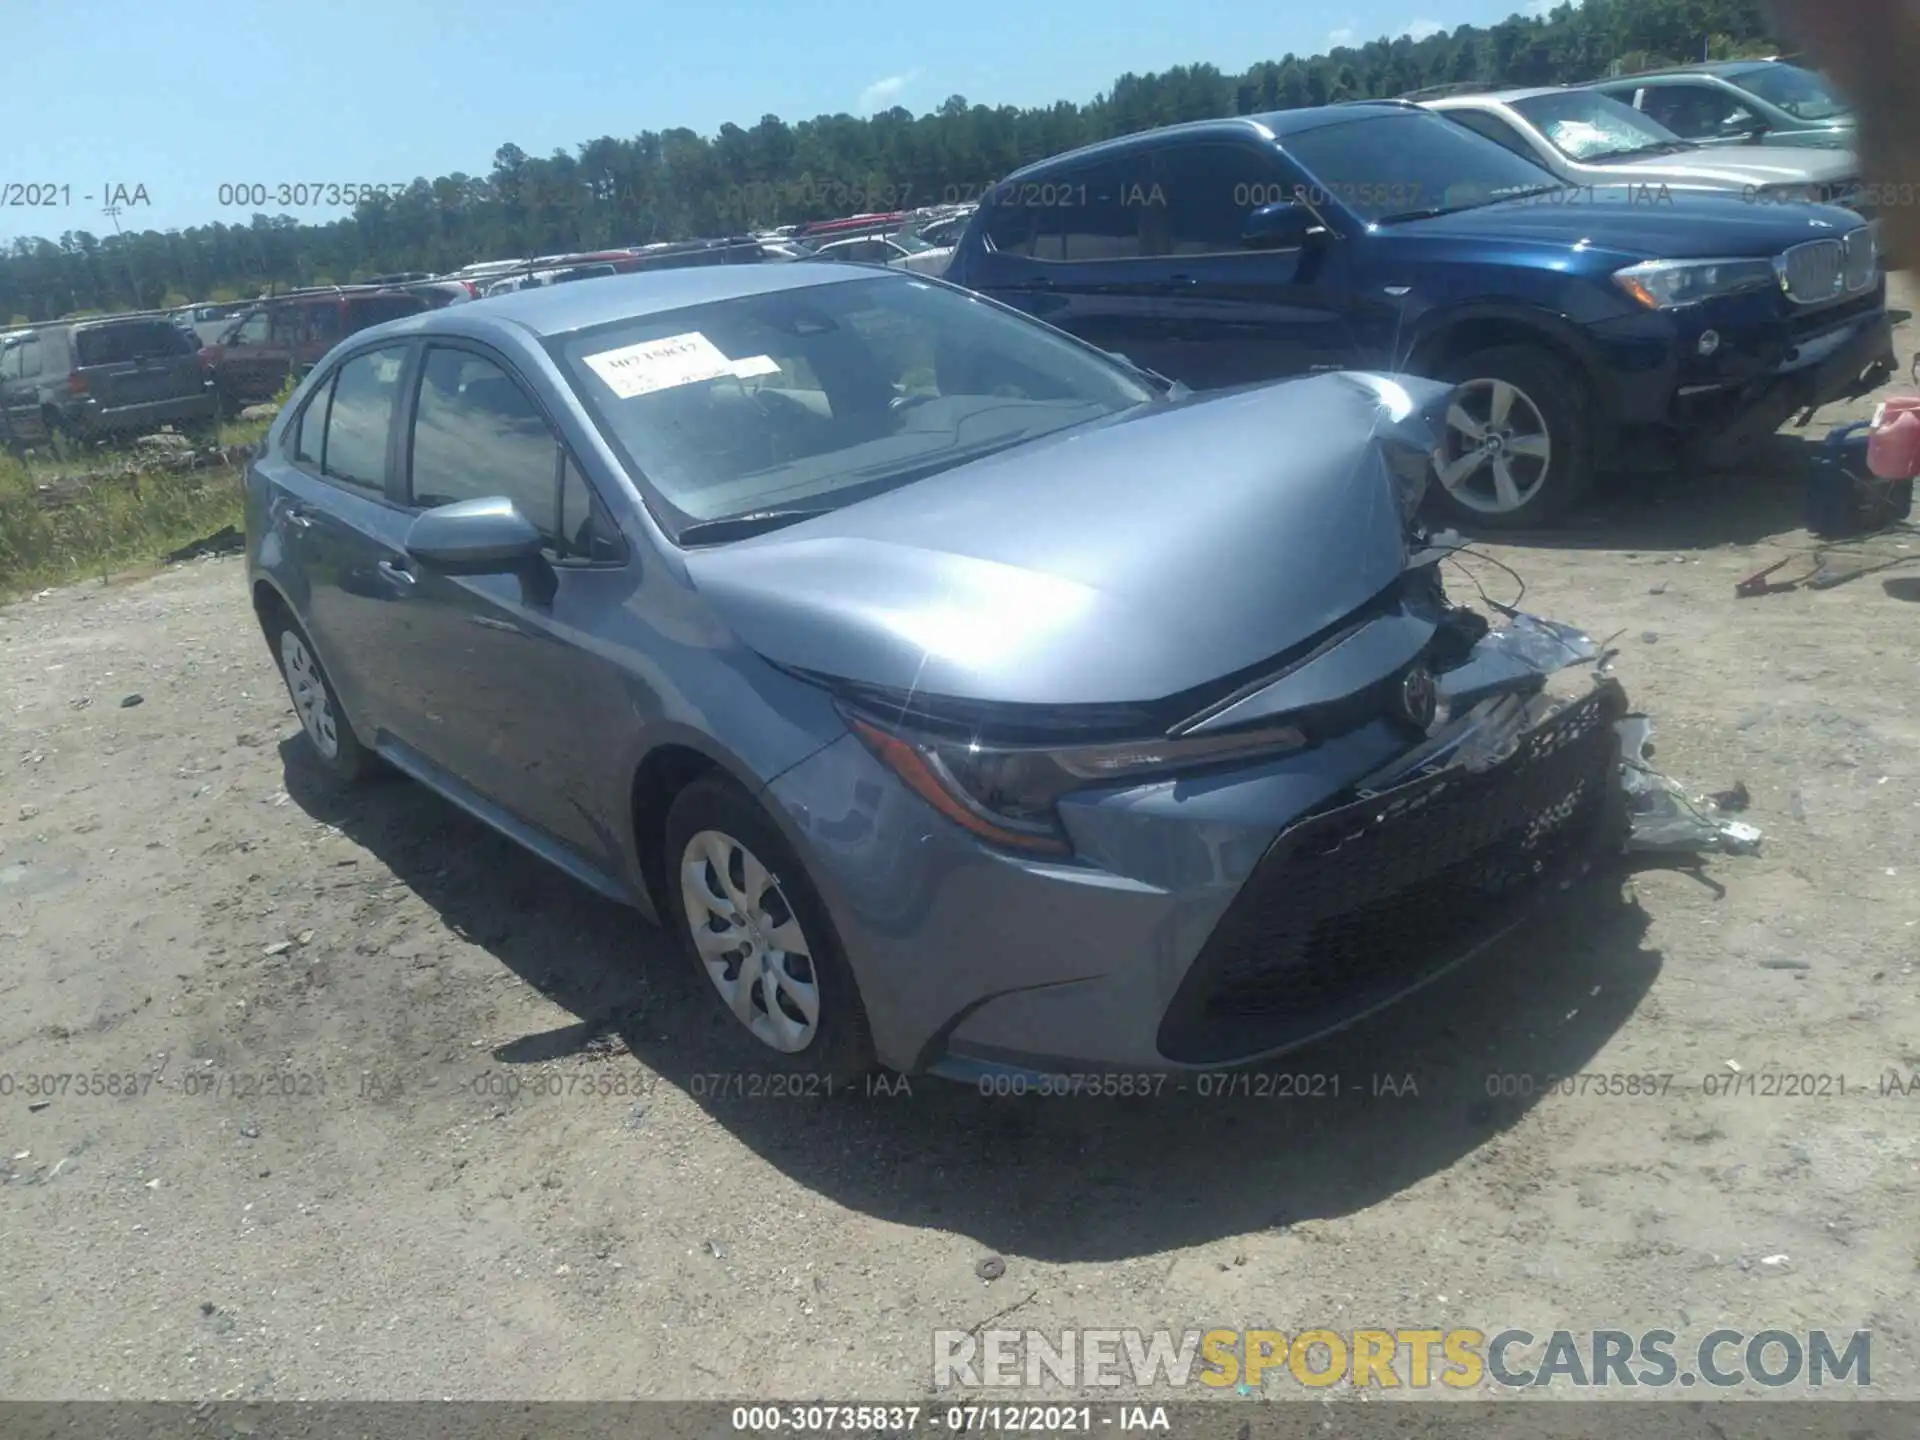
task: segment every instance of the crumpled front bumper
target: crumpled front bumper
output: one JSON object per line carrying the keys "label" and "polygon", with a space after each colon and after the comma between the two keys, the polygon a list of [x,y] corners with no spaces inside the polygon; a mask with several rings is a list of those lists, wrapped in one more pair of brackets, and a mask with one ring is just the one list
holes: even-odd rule
{"label": "crumpled front bumper", "polygon": [[1854,399],[1873,391],[1894,373],[1897,365],[1888,314],[1879,308],[1799,343],[1773,369],[1734,390],[1693,397],[1688,452],[1708,464],[1727,464],[1755,441],[1775,431],[1799,413],[1821,405]]}
{"label": "crumpled front bumper", "polygon": [[1533,622],[1483,638],[1441,682],[1446,715],[1416,747],[1404,725],[1383,718],[1310,750],[1229,771],[1075,794],[1060,807],[1077,858],[1053,863],[991,851],[933,813],[849,736],[777,779],[768,790],[807,856],[859,983],[880,1060],[894,1068],[972,1079],[998,1072],[1183,1071],[1260,1061],[1355,1020],[1424,984],[1520,922],[1535,900],[1555,893],[1621,839],[1618,722],[1626,707],[1619,685],[1582,666],[1571,632]]}

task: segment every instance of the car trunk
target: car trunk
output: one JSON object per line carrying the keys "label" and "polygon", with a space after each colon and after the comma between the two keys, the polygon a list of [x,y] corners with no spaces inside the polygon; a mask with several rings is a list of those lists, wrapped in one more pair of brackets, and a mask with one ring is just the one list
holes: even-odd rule
{"label": "car trunk", "polygon": [[202,380],[196,347],[182,329],[168,321],[156,320],[87,327],[76,331],[73,375],[102,408],[108,410],[194,396],[201,390]]}

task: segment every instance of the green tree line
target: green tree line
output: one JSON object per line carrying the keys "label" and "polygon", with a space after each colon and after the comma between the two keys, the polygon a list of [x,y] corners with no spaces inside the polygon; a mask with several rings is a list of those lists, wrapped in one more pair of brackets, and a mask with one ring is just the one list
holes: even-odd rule
{"label": "green tree line", "polygon": [[1508,85],[1567,83],[1683,60],[1770,52],[1761,0],[1588,0],[1486,27],[1464,26],[1422,38],[1383,38],[1309,57],[1288,54],[1232,75],[1204,63],[1121,77],[1092,101],[1027,108],[973,104],[957,94],[924,116],[897,107],[865,119],[838,113],[792,124],[769,114],[747,129],[728,122],[711,138],[685,128],[593,140],[542,158],[506,143],[495,152],[489,174],[418,178],[398,194],[361,203],[349,217],[318,224],[259,213],[246,224],[211,223],[177,230],[17,239],[0,252],[0,314],[21,322],[78,313],[252,296],[271,286],[338,283],[399,270],[444,271],[479,259],[551,253],[729,233],[850,213],[968,199],[1021,165],[1082,144],[1175,122],[1395,95],[1423,86],[1462,82]]}

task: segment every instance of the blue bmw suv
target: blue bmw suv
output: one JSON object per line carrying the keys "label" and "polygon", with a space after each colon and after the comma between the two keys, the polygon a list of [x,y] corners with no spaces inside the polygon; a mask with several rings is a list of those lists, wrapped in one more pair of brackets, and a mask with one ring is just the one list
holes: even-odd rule
{"label": "blue bmw suv", "polygon": [[1462,386],[1435,464],[1439,497],[1458,516],[1487,527],[1538,527],[1579,499],[1596,472],[1649,459],[1722,465],[1801,410],[1870,391],[1894,368],[1877,226],[1849,210],[1801,203],[1752,204],[1738,195],[1571,188],[1529,160],[1413,104],[1383,100],[1184,124],[1100,143],[1026,167],[992,189],[963,236],[946,277],[1201,391],[1352,367],[1422,374]]}

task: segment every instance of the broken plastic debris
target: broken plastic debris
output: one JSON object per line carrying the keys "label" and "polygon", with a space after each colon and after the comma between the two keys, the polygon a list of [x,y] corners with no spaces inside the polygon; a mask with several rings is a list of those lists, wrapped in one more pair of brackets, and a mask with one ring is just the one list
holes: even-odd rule
{"label": "broken plastic debris", "polygon": [[1586,633],[1568,625],[1517,612],[1506,627],[1487,634],[1478,641],[1466,662],[1438,676],[1442,694],[1448,700],[1450,715],[1461,716],[1489,695],[1536,688],[1540,677],[1597,662],[1595,674],[1604,674],[1607,657]]}
{"label": "broken plastic debris", "polygon": [[1626,851],[1675,853],[1717,851],[1734,854],[1757,854],[1764,834],[1755,826],[1726,818],[1712,798],[1690,792],[1677,781],[1652,768],[1645,753],[1654,727],[1646,716],[1629,716],[1615,724],[1621,741],[1622,785],[1626,792],[1630,824]]}
{"label": "broken plastic debris", "polygon": [[1586,633],[1568,625],[1523,613],[1516,613],[1507,627],[1488,635],[1487,642],[1544,674],[1600,659],[1600,649]]}

